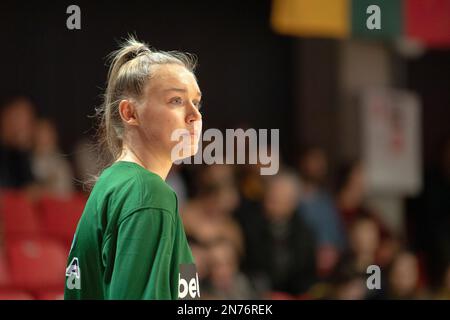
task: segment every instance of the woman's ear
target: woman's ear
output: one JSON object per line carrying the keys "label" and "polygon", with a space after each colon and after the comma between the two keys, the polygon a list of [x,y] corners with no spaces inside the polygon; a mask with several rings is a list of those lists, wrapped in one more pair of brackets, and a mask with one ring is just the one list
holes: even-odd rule
{"label": "woman's ear", "polygon": [[120,101],[119,106],[119,112],[120,116],[124,122],[130,125],[136,125],[140,124],[138,122],[136,106],[134,102],[127,99],[125,99]]}

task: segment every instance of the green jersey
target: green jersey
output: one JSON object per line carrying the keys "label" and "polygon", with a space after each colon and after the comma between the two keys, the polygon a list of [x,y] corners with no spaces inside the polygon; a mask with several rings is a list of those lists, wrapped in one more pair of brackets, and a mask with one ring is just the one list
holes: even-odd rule
{"label": "green jersey", "polygon": [[132,162],[118,161],[103,171],[91,193],[77,227],[68,259],[66,274],[65,299],[161,299],[200,298],[200,290],[192,254],[188,244],[181,219],[179,215],[176,194],[161,177]]}

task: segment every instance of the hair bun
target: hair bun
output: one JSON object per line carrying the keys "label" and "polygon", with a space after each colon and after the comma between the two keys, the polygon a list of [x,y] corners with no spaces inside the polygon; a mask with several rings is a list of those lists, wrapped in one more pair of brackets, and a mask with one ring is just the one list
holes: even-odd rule
{"label": "hair bun", "polygon": [[129,38],[123,48],[124,52],[124,57],[125,61],[129,61],[141,55],[151,53],[151,51],[148,46],[144,43],[138,41],[133,38],[130,39]]}

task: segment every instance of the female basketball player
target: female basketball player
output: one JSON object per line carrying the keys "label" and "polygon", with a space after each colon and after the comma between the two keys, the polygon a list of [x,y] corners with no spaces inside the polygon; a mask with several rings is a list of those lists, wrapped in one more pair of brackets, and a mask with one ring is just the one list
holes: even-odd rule
{"label": "female basketball player", "polygon": [[104,102],[100,111],[102,140],[107,146],[113,160],[101,174],[94,186],[76,230],[66,269],[65,299],[160,299],[195,298],[200,296],[199,288],[186,283],[198,283],[192,256],[178,211],[176,194],[164,181],[174,161],[171,152],[177,141],[171,141],[172,133],[178,129],[185,129],[190,138],[190,156],[196,153],[202,120],[199,111],[201,95],[194,73],[194,63],[192,57],[182,53],[151,50],[146,44],[130,39],[117,51],[112,53],[112,62],[109,70]]}

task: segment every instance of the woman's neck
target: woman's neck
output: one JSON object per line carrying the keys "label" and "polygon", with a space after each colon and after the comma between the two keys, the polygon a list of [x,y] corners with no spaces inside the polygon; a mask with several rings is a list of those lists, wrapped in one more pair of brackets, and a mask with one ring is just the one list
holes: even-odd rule
{"label": "woman's neck", "polygon": [[165,180],[172,166],[172,162],[170,158],[160,157],[157,152],[152,152],[151,148],[143,149],[139,150],[145,150],[139,152],[132,147],[124,145],[122,152],[118,159],[115,161],[128,161],[133,162],[158,175],[164,180]]}

